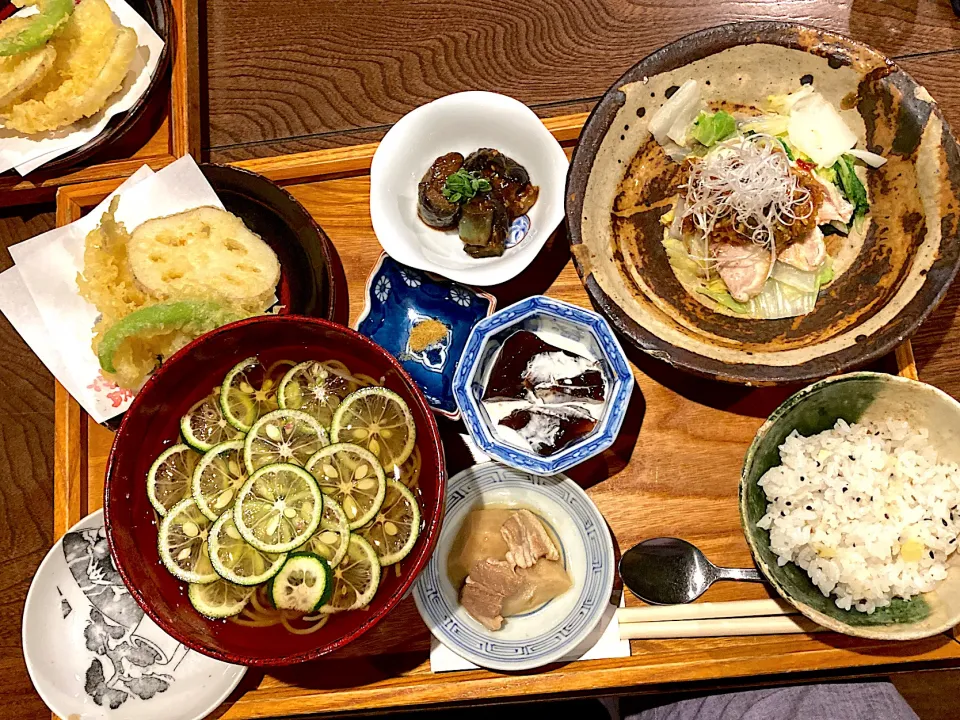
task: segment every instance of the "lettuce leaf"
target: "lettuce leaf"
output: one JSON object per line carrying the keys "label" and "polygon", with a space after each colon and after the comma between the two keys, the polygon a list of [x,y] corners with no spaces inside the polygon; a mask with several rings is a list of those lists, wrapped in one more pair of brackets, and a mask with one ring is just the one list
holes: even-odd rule
{"label": "lettuce leaf", "polygon": [[843,155],[833,166],[840,187],[849,202],[855,206],[854,217],[858,219],[864,216],[869,209],[869,204],[865,188],[856,174],[853,157],[849,155]]}
{"label": "lettuce leaf", "polygon": [[736,122],[730,114],[722,110],[711,114],[701,111],[694,123],[690,133],[693,138],[706,147],[710,147],[728,138],[736,132]]}

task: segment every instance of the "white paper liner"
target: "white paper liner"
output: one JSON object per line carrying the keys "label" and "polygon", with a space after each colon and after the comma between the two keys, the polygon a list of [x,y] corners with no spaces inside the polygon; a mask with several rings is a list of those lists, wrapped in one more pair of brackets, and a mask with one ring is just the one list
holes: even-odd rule
{"label": "white paper liner", "polygon": [[205,206],[224,207],[192,157],[186,156],[155,173],[145,165],[92,211],[79,220],[13,246],[9,250],[17,266],[0,275],[0,308],[34,351],[95,421],[102,422],[125,411],[135,395],[102,378],[98,361],[91,348],[94,324],[99,314],[95,307],[80,296],[76,283],[77,274],[82,271],[86,235],[98,225],[113,196],[119,194],[121,198],[116,217],[130,232],[147,220]]}

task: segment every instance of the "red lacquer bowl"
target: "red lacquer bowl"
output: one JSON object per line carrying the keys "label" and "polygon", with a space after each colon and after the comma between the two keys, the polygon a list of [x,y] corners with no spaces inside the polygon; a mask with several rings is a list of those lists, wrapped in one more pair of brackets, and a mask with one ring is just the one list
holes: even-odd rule
{"label": "red lacquer bowl", "polygon": [[[107,467],[104,506],[109,550],[128,590],[143,610],[168,634],[198,652],[231,663],[256,666],[274,666],[305,662],[343,647],[377,624],[401,599],[431,555],[441,525],[446,474],[443,452],[435,420],[421,391],[393,357],[376,344],[352,330],[323,320],[298,316],[264,316],[233,323],[202,336],[171,357],[144,386],[125,415],[114,442]],[[158,557],[156,516],[147,497],[145,481],[150,465],[163,449],[178,441],[179,418],[214,387],[234,364],[254,354],[267,364],[276,360],[337,359],[347,364],[353,372],[385,379],[385,385],[405,398],[414,416],[422,465],[418,488],[422,519],[422,532],[411,554],[403,562],[401,576],[385,571],[378,592],[367,610],[341,613],[313,634],[295,635],[280,627],[248,628],[226,621],[209,621],[198,614],[189,603],[186,586],[168,573]]]}

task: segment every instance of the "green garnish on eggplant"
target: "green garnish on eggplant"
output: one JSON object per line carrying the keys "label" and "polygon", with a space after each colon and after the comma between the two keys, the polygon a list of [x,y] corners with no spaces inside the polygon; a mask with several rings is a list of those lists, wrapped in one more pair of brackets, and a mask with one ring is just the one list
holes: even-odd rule
{"label": "green garnish on eggplant", "polygon": [[506,239],[512,221],[528,212],[538,200],[539,188],[531,183],[529,173],[522,165],[495,149],[482,147],[465,158],[458,153],[449,153],[436,159],[420,182],[418,188],[418,214],[425,224],[436,229],[449,229],[456,225],[465,252],[475,258],[499,256],[504,253]]}
{"label": "green garnish on eggplant", "polygon": [[469,172],[461,168],[448,177],[443,189],[443,195],[451,202],[460,203],[467,202],[479,193],[491,191],[491,183],[485,178],[481,177],[475,172]]}

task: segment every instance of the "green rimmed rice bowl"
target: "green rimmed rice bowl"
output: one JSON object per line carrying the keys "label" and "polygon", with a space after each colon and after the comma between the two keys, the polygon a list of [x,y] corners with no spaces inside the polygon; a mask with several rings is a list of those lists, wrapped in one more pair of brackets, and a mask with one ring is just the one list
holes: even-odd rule
{"label": "green rimmed rice bowl", "polygon": [[[760,428],[746,456],[740,483],[740,520],[757,566],[777,591],[806,616],[828,629],[854,636],[891,640],[910,640],[933,636],[960,624],[960,555],[949,540],[960,530],[960,513],[952,506],[960,495],[960,474],[953,467],[960,462],[960,403],[941,391],[920,382],[881,373],[859,372],[829,378],[807,387],[786,400]],[[937,453],[935,465],[915,434],[923,429],[929,434],[925,442]],[[903,588],[926,588],[909,599],[886,597]],[[856,499],[870,489],[881,497],[859,499],[878,512],[861,511]],[[900,446],[911,453],[900,459],[887,451]],[[893,558],[882,559],[893,538]],[[868,443],[857,427],[870,426]],[[892,461],[898,464],[887,480],[887,464]],[[810,577],[832,592],[827,597]],[[908,478],[921,475],[925,479],[918,485]],[[772,505],[764,487],[778,499]],[[877,469],[863,472],[864,463]],[[811,437],[832,430],[828,436]]]}

